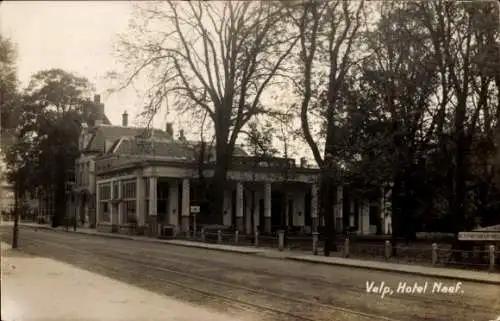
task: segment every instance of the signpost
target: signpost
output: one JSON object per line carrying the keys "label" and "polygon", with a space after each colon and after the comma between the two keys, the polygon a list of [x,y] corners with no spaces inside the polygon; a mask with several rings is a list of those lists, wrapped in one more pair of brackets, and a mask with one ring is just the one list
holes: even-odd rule
{"label": "signpost", "polygon": [[479,232],[460,232],[458,236],[458,239],[462,241],[499,241],[500,243],[500,232],[481,232],[477,231]]}
{"label": "signpost", "polygon": [[196,237],[197,230],[196,219],[196,214],[200,213],[200,206],[190,206],[190,212],[192,213],[193,217],[193,237]]}

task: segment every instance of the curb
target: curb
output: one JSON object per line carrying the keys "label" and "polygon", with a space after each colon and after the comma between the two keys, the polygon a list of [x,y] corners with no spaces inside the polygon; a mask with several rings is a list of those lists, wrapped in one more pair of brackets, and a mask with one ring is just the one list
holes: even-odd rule
{"label": "curb", "polygon": [[340,266],[349,267],[367,270],[371,270],[387,272],[394,272],[404,274],[417,275],[431,277],[449,279],[465,281],[479,283],[489,284],[500,285],[500,278],[497,280],[492,279],[492,280],[479,279],[468,277],[461,276],[443,275],[435,273],[429,272],[411,271],[407,271],[403,269],[397,269],[384,267],[364,266],[356,265],[351,263],[343,262],[324,262],[312,260],[307,258],[293,257],[286,257],[286,260],[297,261],[316,264],[335,266]]}
{"label": "curb", "polygon": [[[103,234],[96,234],[70,230],[67,233],[77,233],[81,235],[96,236],[106,238],[123,239],[143,242],[164,244],[183,247],[196,248],[214,251],[234,253],[247,255],[251,255],[273,259],[282,260],[296,261],[308,263],[335,266],[351,267],[360,269],[387,272],[394,272],[403,274],[416,275],[439,278],[465,281],[478,283],[500,285],[500,276],[497,280],[493,280],[478,279],[464,276],[442,275],[437,273],[417,271],[409,271],[402,269],[383,267],[379,267],[367,265],[362,266],[346,262],[327,262],[314,260],[312,259],[292,256],[289,254],[279,255],[269,254],[259,250],[247,251],[241,251],[237,249],[225,248],[211,248],[196,244],[190,243],[192,244],[170,243],[169,241],[154,239],[143,239],[135,237],[123,235]],[[55,232],[66,233],[66,231],[62,230],[58,230],[49,226],[28,226],[20,224],[20,227],[33,229],[38,228]]]}
{"label": "curb", "polygon": [[33,226],[21,225],[20,223],[20,227],[24,228],[35,229],[40,229],[47,230],[59,233],[76,233],[81,235],[94,236],[107,238],[122,239],[133,240],[137,240],[133,237],[124,235],[100,234],[97,234],[87,233],[76,230],[77,231],[69,230],[67,231],[54,228],[47,226]]}
{"label": "curb", "polygon": [[252,255],[256,255],[260,253],[258,250],[250,251],[241,251],[237,249],[225,248],[224,249],[218,248],[213,248],[202,246],[204,245],[192,244],[170,243],[169,241],[163,240],[153,239],[155,238],[148,239],[144,239],[131,236],[122,235],[118,234],[105,234],[87,233],[76,230],[77,231],[69,230],[68,232],[47,226],[36,226],[24,225],[20,224],[20,227],[32,229],[40,229],[47,230],[59,233],[77,233],[83,235],[98,237],[118,239],[123,239],[142,242],[147,243],[154,243],[185,247],[202,249],[223,252],[228,252],[241,254]]}
{"label": "curb", "polygon": [[242,254],[251,255],[255,255],[259,254],[259,250],[251,251],[242,251],[237,249],[225,248],[224,249],[220,248],[215,248],[205,247],[202,245],[193,244],[189,244],[171,243],[167,241],[161,241],[156,243],[161,243],[171,245],[184,247],[197,248],[201,249],[217,251],[222,252],[228,252]]}

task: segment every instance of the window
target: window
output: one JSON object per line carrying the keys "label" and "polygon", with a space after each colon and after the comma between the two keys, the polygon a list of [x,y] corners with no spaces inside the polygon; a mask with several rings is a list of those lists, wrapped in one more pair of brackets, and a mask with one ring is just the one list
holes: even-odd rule
{"label": "window", "polygon": [[119,182],[114,182],[113,185],[113,197],[114,199],[118,199],[120,197],[119,192]]}
{"label": "window", "polygon": [[108,202],[101,202],[102,210],[101,209],[102,217],[102,221],[105,222],[109,222],[110,220],[109,206]]}
{"label": "window", "polygon": [[99,197],[101,201],[104,200],[109,200],[111,195],[110,194],[110,185],[109,183],[107,184],[101,184],[99,187],[100,196]]}
{"label": "window", "polygon": [[132,201],[126,201],[124,205],[125,205],[125,214],[126,212],[127,221],[129,221],[134,218],[136,217],[136,204],[135,200],[130,200]]}
{"label": "window", "polygon": [[136,196],[136,182],[134,181],[130,181],[132,182],[125,182],[123,185],[124,190],[123,192],[124,194],[124,198],[135,198]]}

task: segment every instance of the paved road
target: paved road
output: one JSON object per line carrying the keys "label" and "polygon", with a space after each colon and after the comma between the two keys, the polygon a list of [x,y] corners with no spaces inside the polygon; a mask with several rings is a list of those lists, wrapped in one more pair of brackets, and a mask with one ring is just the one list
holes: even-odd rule
{"label": "paved road", "polygon": [[[500,286],[463,282],[456,294],[432,293],[434,285],[456,285],[459,281],[443,280],[376,271],[287,261],[254,256],[167,245],[97,237],[77,234],[22,228],[20,249],[31,254],[53,258],[160,293],[236,315],[243,313],[248,315],[249,311],[261,320],[277,321],[299,320],[352,321],[385,320],[413,321],[426,320],[486,321],[495,319],[500,313]],[[397,293],[398,282],[405,282],[412,287],[416,281],[421,286],[428,282],[427,293]],[[367,288],[372,282],[376,286],[383,282],[395,292],[382,298],[381,294],[367,292]],[[0,230],[3,242],[11,240],[10,228],[3,226]]]}

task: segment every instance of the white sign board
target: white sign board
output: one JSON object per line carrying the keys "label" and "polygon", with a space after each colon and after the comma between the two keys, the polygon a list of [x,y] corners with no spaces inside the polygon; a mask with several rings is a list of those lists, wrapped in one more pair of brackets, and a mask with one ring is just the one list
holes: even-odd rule
{"label": "white sign board", "polygon": [[190,212],[193,213],[200,213],[200,206],[191,206],[190,208]]}
{"label": "white sign board", "polygon": [[460,232],[458,238],[459,240],[466,241],[500,241],[500,232]]}

